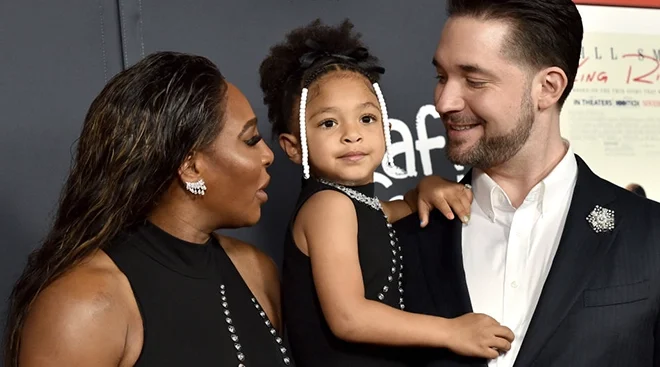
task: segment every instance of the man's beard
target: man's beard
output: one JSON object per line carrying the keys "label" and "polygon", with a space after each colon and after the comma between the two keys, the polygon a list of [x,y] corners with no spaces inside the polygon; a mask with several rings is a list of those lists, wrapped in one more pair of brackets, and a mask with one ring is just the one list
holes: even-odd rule
{"label": "man's beard", "polygon": [[[467,151],[461,152],[460,147],[467,143],[464,141],[452,141],[448,136],[448,144],[445,150],[448,158],[452,163],[486,169],[499,165],[509,160],[520,151],[529,138],[534,122],[534,113],[531,99],[528,95],[523,100],[521,106],[521,112],[515,127],[512,131],[503,135],[492,137],[482,137],[476,142],[474,146]],[[485,130],[485,121],[479,118],[463,119],[447,116],[454,121],[465,125],[476,124],[481,124]]]}

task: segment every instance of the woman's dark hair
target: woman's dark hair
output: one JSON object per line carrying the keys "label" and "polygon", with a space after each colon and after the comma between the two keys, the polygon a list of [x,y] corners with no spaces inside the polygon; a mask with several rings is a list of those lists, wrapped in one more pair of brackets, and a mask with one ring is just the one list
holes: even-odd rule
{"label": "woman's dark hair", "polygon": [[354,25],[347,19],[337,26],[327,26],[317,19],[306,26],[294,29],[285,36],[285,41],[272,47],[269,54],[260,66],[260,85],[264,96],[263,100],[268,109],[268,116],[272,126],[273,136],[291,132],[291,119],[300,96],[303,87],[307,87],[314,81],[331,71],[345,70],[360,73],[373,83],[377,82],[384,69],[378,65],[378,59],[370,54],[361,40],[361,34],[354,32]]}
{"label": "woman's dark hair", "polygon": [[144,220],[177,175],[178,168],[192,152],[202,150],[210,145],[222,128],[227,88],[227,84],[217,67],[204,57],[171,52],[160,52],[151,55],[116,75],[93,101],[86,116],[77,147],[75,159],[61,196],[54,222],[41,247],[30,254],[27,265],[11,292],[4,345],[5,367],[18,366],[21,333],[30,308],[42,290],[84,258],[107,245],[118,233]]}

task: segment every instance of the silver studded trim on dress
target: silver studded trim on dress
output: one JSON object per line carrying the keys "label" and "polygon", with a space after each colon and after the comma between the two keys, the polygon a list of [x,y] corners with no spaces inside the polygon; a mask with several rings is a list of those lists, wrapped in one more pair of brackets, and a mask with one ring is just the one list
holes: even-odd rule
{"label": "silver studded trim on dress", "polygon": [[358,201],[371,207],[376,210],[382,210],[380,202],[377,198],[368,197],[362,193],[339,184],[329,181],[323,179],[319,179],[319,182],[332,187],[336,188],[340,190],[350,197]]}
{"label": "silver studded trim on dress", "polygon": [[282,355],[282,358],[285,365],[290,365],[290,358],[286,355],[287,349],[283,345],[282,340],[277,334],[277,330],[273,326],[264,310],[261,307],[256,298],[252,297],[251,300],[255,308],[264,321],[265,326],[269,329],[269,331],[274,338]]}
{"label": "silver studded trim on dress", "polygon": [[345,186],[323,179],[319,179],[319,182],[337,189],[343,192],[348,196],[353,199],[370,207],[375,210],[380,211],[386,219],[390,240],[390,244],[392,255],[392,265],[390,269],[390,275],[388,275],[386,284],[381,289],[377,296],[380,301],[384,301],[386,295],[390,290],[396,278],[399,295],[399,308],[404,311],[405,307],[403,297],[404,290],[402,286],[403,272],[403,258],[400,245],[396,236],[396,232],[383,211],[380,202],[377,197],[369,197],[360,192]]}
{"label": "silver studded trim on dress", "polygon": [[[231,318],[231,313],[229,309],[229,305],[226,293],[225,284],[220,284],[220,291],[222,302],[223,312],[225,316],[225,321],[228,327],[228,332],[236,350],[236,354],[238,362],[237,367],[247,367],[246,363],[246,357],[242,350],[236,327],[233,325],[233,321]],[[283,361],[285,365],[290,365],[290,359],[286,353],[286,349],[282,344],[282,339],[277,335],[277,331],[273,327],[266,314],[258,303],[254,297],[250,299],[264,321],[275,341],[278,345],[279,349],[282,354]]]}

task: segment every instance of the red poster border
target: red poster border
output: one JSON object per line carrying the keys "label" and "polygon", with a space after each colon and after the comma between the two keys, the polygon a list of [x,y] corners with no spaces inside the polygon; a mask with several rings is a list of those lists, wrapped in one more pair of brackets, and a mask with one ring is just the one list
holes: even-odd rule
{"label": "red poster border", "polygon": [[626,7],[649,8],[660,8],[660,0],[574,0],[575,4],[586,5],[592,5],[613,6]]}

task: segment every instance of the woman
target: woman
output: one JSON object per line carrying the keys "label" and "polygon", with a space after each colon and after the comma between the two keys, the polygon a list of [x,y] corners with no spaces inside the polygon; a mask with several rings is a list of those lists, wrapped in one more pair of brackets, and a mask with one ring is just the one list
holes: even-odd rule
{"label": "woman", "polygon": [[[53,227],[40,248],[34,252],[12,293],[5,342],[5,366],[197,366],[280,366],[293,365],[279,332],[281,327],[279,283],[276,266],[264,253],[238,240],[214,235],[214,230],[255,225],[260,218],[260,206],[268,199],[265,190],[270,178],[266,171],[274,156],[258,133],[255,115],[243,94],[235,86],[226,82],[216,66],[203,57],[162,51],[149,56],[114,77],[92,103],[79,140],[75,163],[66,183]],[[465,196],[439,184],[427,193],[407,193],[409,207],[436,203],[446,211],[460,206],[459,215],[465,214]]]}
{"label": "woman", "polygon": [[53,227],[41,248],[34,252],[12,293],[6,341],[6,366],[283,366],[292,364],[277,330],[280,326],[279,289],[276,267],[266,255],[241,241],[213,236],[216,229],[251,226],[260,219],[260,206],[268,199],[264,191],[270,179],[266,171],[274,155],[260,137],[254,113],[244,95],[234,86],[226,82],[216,66],[203,57],[167,52],[151,55],[114,77],[90,106],[78,144],[76,160],[66,184]]}

